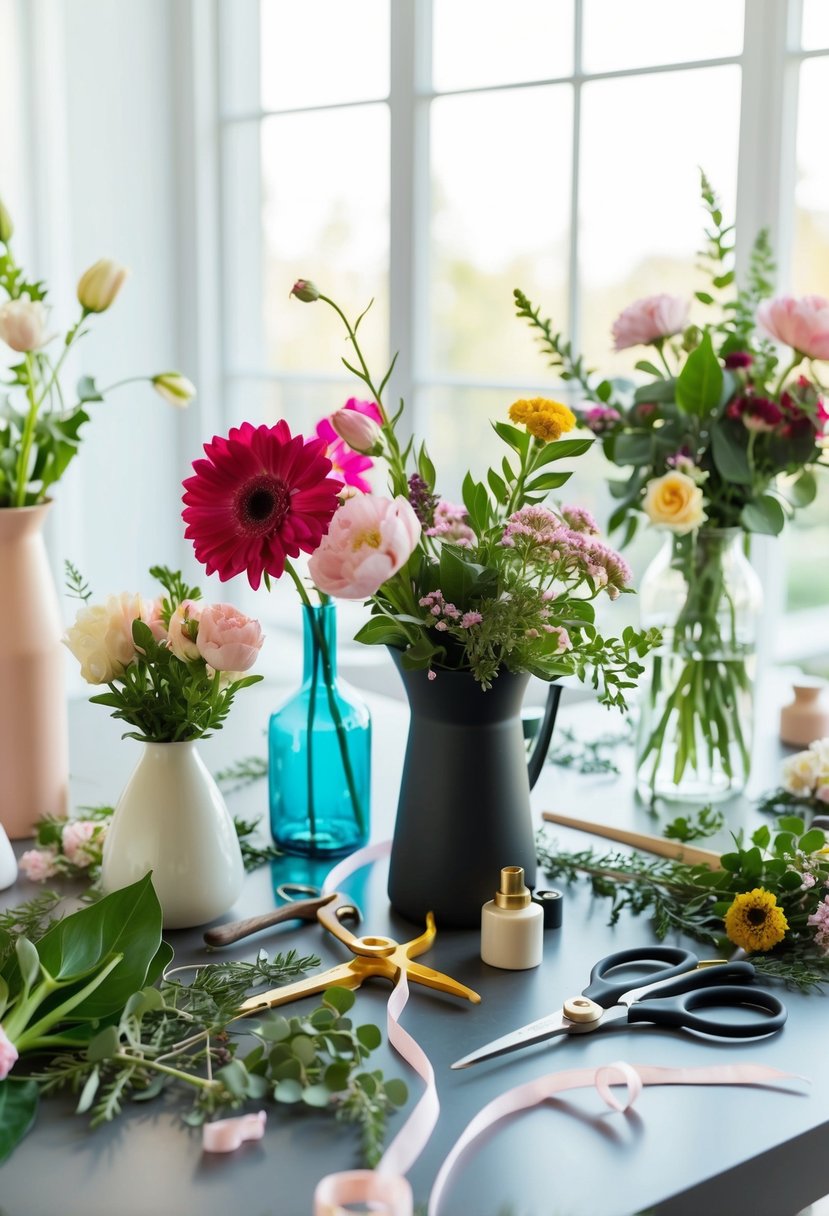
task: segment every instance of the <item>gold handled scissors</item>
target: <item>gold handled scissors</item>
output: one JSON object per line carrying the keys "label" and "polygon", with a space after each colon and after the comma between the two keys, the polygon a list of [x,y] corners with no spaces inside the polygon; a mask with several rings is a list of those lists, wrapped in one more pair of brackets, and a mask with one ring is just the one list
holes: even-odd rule
{"label": "gold handled scissors", "polygon": [[428,913],[425,931],[413,940],[401,943],[384,936],[357,937],[342,924],[342,917],[353,915],[353,904],[344,896],[338,893],[318,908],[316,914],[318,922],[349,949],[355,957],[348,962],[339,964],[321,973],[252,997],[241,1006],[240,1012],[244,1013],[282,1005],[336,986],[352,989],[359,988],[367,978],[381,977],[396,984],[403,970],[406,974],[408,981],[479,1003],[480,995],[449,976],[412,960],[430,947],[437,933],[433,913]]}

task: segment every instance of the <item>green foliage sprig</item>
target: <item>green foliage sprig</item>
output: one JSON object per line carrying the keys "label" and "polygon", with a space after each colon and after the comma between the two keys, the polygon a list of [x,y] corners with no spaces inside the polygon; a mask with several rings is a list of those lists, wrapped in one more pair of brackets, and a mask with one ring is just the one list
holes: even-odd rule
{"label": "green foliage sprig", "polygon": [[[829,982],[829,954],[822,943],[821,928],[808,921],[825,902],[829,868],[825,834],[819,829],[806,830],[802,818],[783,817],[774,833],[764,824],[746,840],[741,832],[733,836],[734,848],[720,856],[721,869],[612,850],[561,851],[545,829],[537,840],[538,861],[549,875],[571,883],[587,877],[594,895],[611,901],[609,925],[617,923],[624,910],[634,915],[647,914],[660,941],[670,932],[680,932],[728,953],[742,943],[727,935],[724,918],[738,896],[759,890],[773,897],[789,924],[782,939],[770,949],[754,951],[749,956],[758,973],[782,979],[791,986],[809,990]],[[676,821],[670,834],[675,839],[693,839],[717,822],[708,814],[702,822]]]}

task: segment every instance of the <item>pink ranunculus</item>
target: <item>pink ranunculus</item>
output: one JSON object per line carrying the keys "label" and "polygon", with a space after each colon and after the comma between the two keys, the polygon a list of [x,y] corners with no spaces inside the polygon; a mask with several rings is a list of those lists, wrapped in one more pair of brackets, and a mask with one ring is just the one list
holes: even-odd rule
{"label": "pink ranunculus", "polygon": [[77,820],[71,820],[63,827],[61,839],[63,851],[70,862],[80,867],[85,867],[91,864],[94,858],[94,849],[92,853],[87,848],[101,825],[93,821]]}
{"label": "pink ranunculus", "polygon": [[0,1081],[4,1080],[8,1075],[18,1058],[18,1052],[15,1046],[9,1038],[1,1024],[0,1025]]}
{"label": "pink ranunculus", "polygon": [[637,300],[624,309],[613,324],[614,349],[618,351],[638,345],[646,345],[681,332],[687,326],[690,304],[684,298],[663,293]]}
{"label": "pink ranunculus", "polygon": [[205,606],[201,602],[187,599],[183,601],[177,606],[170,619],[168,629],[168,644],[174,655],[182,661],[194,661],[200,657],[200,651],[195,638]]}
{"label": "pink ranunculus", "polygon": [[259,622],[247,616],[230,604],[219,603],[206,605],[201,614],[196,645],[202,658],[215,670],[226,672],[243,672],[249,670],[256,661],[264,640],[264,636]]}
{"label": "pink ranunculus", "polygon": [[324,593],[345,599],[363,600],[371,596],[404,565],[416,546],[421,535],[421,524],[407,499],[398,495],[394,500],[372,495],[350,498],[336,513],[327,534],[309,561],[309,572],[315,584]]}
{"label": "pink ranunculus", "polygon": [[364,455],[370,455],[377,451],[381,435],[380,427],[372,417],[353,409],[342,408],[331,415],[330,422],[337,435],[353,450]]}
{"label": "pink ranunculus", "polygon": [[800,354],[812,359],[829,360],[829,300],[821,296],[810,295],[799,298],[784,296],[765,301],[758,308],[757,319],[761,327],[773,338],[789,346]]}
{"label": "pink ranunculus", "polygon": [[44,881],[58,873],[58,868],[55,864],[55,854],[52,850],[32,849],[24,852],[19,859],[19,869],[27,879],[34,882]]}

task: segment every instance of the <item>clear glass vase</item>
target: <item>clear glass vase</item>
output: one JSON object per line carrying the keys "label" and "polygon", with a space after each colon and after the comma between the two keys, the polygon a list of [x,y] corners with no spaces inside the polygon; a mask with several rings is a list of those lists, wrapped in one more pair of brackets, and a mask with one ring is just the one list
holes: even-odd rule
{"label": "clear glass vase", "polygon": [[744,532],[736,529],[702,529],[686,536],[670,536],[642,579],[640,595],[642,627],[658,627],[663,633],[663,642],[650,658],[650,685],[643,688],[637,744],[638,793],[651,804],[657,798],[700,805],[734,796],[747,785],[751,761],[757,624],[762,604],[762,587],[743,550]]}
{"label": "clear glass vase", "polygon": [[276,844],[287,853],[316,857],[343,856],[364,844],[368,840],[370,788],[371,723],[368,708],[354,690],[336,676],[336,608],[330,603],[317,607],[303,606],[304,669],[302,687],[271,716],[269,728],[269,792],[271,829]]}

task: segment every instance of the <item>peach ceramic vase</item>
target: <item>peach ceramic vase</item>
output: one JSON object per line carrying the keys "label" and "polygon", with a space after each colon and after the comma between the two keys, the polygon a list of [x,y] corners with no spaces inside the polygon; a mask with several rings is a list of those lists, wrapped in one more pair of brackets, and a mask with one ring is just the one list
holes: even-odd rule
{"label": "peach ceramic vase", "polygon": [[38,506],[0,509],[0,822],[12,840],[32,835],[36,821],[44,814],[66,814],[68,794],[68,734],[61,618],[58,598],[47,557],[42,530],[51,503]]}

